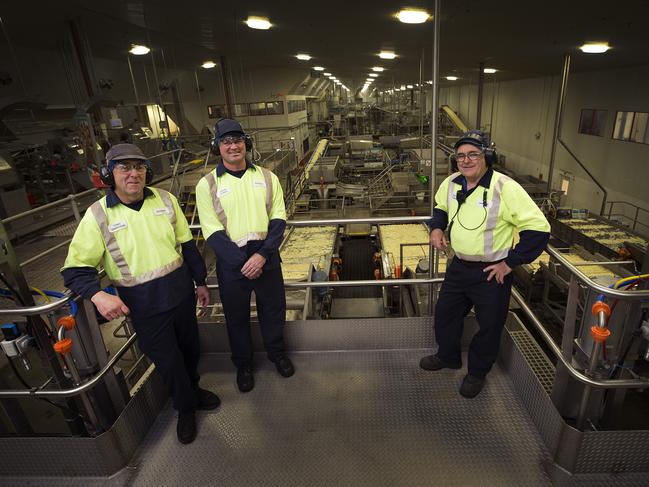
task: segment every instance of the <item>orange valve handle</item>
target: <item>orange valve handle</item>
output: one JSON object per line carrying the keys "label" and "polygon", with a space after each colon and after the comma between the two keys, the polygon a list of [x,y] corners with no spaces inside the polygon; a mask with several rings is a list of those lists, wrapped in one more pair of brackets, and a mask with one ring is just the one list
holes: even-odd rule
{"label": "orange valve handle", "polygon": [[605,312],[604,313],[607,318],[610,316],[611,312],[609,305],[601,301],[596,301],[593,305],[591,310],[593,315],[596,316],[601,312]]}
{"label": "orange valve handle", "polygon": [[71,330],[76,327],[76,322],[75,318],[71,315],[67,315],[62,317],[57,320],[57,326],[60,327],[64,327],[67,331]]}
{"label": "orange valve handle", "polygon": [[611,333],[608,328],[603,328],[596,326],[591,326],[591,333],[593,337],[594,341],[604,344],[609,337]]}
{"label": "orange valve handle", "polygon": [[402,266],[398,265],[396,267],[395,265],[394,272],[395,278],[400,279],[402,274],[401,271],[401,267]]}
{"label": "orange valve handle", "polygon": [[72,341],[69,337],[64,339],[56,342],[53,346],[54,350],[58,353],[62,355],[66,355],[68,353],[72,350]]}

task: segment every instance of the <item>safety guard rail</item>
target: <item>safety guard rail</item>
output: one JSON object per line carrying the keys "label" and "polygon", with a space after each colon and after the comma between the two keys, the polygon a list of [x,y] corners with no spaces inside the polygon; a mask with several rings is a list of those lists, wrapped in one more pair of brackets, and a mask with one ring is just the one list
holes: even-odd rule
{"label": "safety guard rail", "polygon": [[[574,368],[569,360],[564,357],[561,350],[517,291],[512,288],[512,294],[557,359],[563,364],[571,376],[585,385],[598,388],[632,388],[643,389],[649,387],[649,379],[642,378],[629,380],[621,379],[597,380],[583,374]],[[53,397],[70,397],[84,392],[95,385],[107,372],[135,341],[137,335],[133,334],[124,345],[99,373],[86,383],[72,389],[54,391],[30,390],[0,391],[0,397],[48,396]],[[437,284],[442,282],[443,278],[428,278],[426,279],[398,279],[312,282],[287,282],[284,287],[293,288],[376,286],[391,286]],[[649,290],[623,291],[602,286],[592,280],[569,261],[555,247],[548,245],[546,251],[574,274],[579,281],[603,295],[623,299],[649,298]],[[426,222],[429,216],[417,217],[394,217],[310,220],[306,221],[290,220],[286,225],[298,227],[368,223],[373,224]],[[52,312],[69,302],[72,296],[67,294],[66,297],[44,305],[0,310],[0,315],[34,315]],[[217,284],[210,284],[208,288],[217,288]]]}

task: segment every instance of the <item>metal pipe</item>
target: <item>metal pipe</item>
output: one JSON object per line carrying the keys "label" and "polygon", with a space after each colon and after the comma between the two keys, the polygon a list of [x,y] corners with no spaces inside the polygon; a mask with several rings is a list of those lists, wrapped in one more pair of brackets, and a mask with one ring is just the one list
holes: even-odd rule
{"label": "metal pipe", "polygon": [[[429,180],[430,202],[430,215],[433,215],[435,203],[434,198],[436,183],[436,160],[437,138],[438,105],[439,75],[439,51],[440,29],[440,6],[441,0],[435,0],[434,5],[434,22],[432,72],[431,99],[431,176]],[[433,316],[434,297],[433,288],[434,287],[430,286],[428,296],[428,315]],[[429,244],[429,263],[433,263],[435,251],[431,241]],[[429,265],[429,278],[433,278],[436,272],[435,266]]]}
{"label": "metal pipe", "polygon": [[526,303],[518,291],[512,287],[512,296],[529,319],[556,358],[563,364],[570,375],[579,382],[598,388],[612,388],[616,389],[625,388],[638,388],[640,389],[649,388],[649,379],[643,378],[642,379],[626,380],[618,379],[601,381],[590,378],[576,370],[571,363],[571,359],[564,358],[559,347],[555,343],[553,339]]}
{"label": "metal pipe", "polygon": [[562,78],[555,120],[552,144],[548,177],[547,186],[547,193],[550,194],[554,167],[556,155],[556,146],[560,136],[563,111],[568,80],[569,75],[571,58],[569,53],[564,54],[564,60]]}
{"label": "metal pipe", "polygon": [[484,84],[484,68],[485,66],[484,62],[479,62],[478,85],[477,101],[476,116],[476,129],[480,130],[481,123],[482,107],[483,96]]}
{"label": "metal pipe", "polygon": [[[80,393],[80,397],[89,420],[93,427],[98,428],[99,422],[93,406],[85,392]],[[73,359],[70,353],[65,353],[63,357],[67,366],[68,370],[72,376],[75,386],[79,386],[81,383],[81,378]]]}
{"label": "metal pipe", "polygon": [[127,62],[129,69],[130,75],[132,82],[135,97],[136,105],[136,112],[138,116],[139,123],[144,123],[144,117],[142,116],[140,102],[133,71],[132,64],[130,59],[130,55],[127,54]]}
{"label": "metal pipe", "polygon": [[600,189],[603,193],[603,197],[602,204],[600,208],[600,215],[604,215],[605,211],[605,207],[608,193],[604,187],[592,174],[587,168],[579,159],[568,147],[559,136],[558,141],[563,147],[572,157],[586,173]]}
{"label": "metal pipe", "polygon": [[94,387],[112,368],[124,354],[136,341],[137,335],[133,334],[120,349],[102,369],[92,379],[80,386],[74,388],[62,390],[40,390],[36,389],[26,390],[4,390],[0,391],[0,398],[15,397],[39,397],[62,398],[72,397],[85,392]]}

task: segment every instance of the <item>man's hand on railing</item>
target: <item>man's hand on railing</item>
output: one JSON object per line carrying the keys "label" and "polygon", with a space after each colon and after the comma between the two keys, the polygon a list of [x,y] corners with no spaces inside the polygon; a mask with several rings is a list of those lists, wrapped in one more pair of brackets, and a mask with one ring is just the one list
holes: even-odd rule
{"label": "man's hand on railing", "polygon": [[128,308],[119,297],[107,293],[103,291],[100,291],[92,296],[91,300],[95,305],[102,316],[108,320],[113,320],[127,315],[131,312]]}

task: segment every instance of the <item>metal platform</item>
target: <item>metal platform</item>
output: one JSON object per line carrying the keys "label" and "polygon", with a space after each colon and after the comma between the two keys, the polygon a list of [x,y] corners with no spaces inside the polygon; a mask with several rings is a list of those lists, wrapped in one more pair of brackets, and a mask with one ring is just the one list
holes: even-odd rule
{"label": "metal platform", "polygon": [[[236,390],[233,368],[227,357],[216,355],[205,356],[201,363],[202,385],[217,391],[224,402],[219,410],[199,414],[199,435],[192,445],[180,445],[175,438],[176,415],[169,405],[162,412],[124,472],[107,481],[105,485],[209,485],[232,486],[279,485],[287,486],[348,485],[360,486],[467,485],[552,485],[541,464],[550,458],[506,375],[498,368],[492,373],[486,391],[474,400],[464,399],[456,393],[464,371],[425,372],[417,366],[423,350],[382,351],[296,353],[292,355],[298,372],[290,380],[280,377],[262,355],[257,357],[256,387],[250,394],[241,394]],[[88,485],[88,479],[68,479],[58,485]]]}
{"label": "metal platform", "polygon": [[[419,485],[589,485],[646,485],[646,435],[641,432],[578,432],[566,425],[553,407],[543,383],[553,374],[553,368],[511,313],[499,363],[493,369],[484,392],[470,401],[457,394],[465,370],[422,371],[418,366],[419,358],[431,351],[417,346],[432,346],[432,322],[429,318],[309,321],[289,323],[286,330],[288,346],[298,372],[288,380],[279,376],[262,352],[256,355],[256,388],[246,395],[237,392],[234,369],[226,353],[205,353],[228,348],[222,341],[223,325],[201,324],[203,349],[201,385],[217,392],[224,402],[218,410],[198,413],[199,435],[192,445],[180,445],[175,436],[176,415],[168,402],[132,457],[116,445],[133,445],[133,435],[117,427],[110,456],[122,455],[122,460],[98,456],[100,439],[50,438],[17,439],[25,452],[16,458],[14,449],[5,452],[14,459],[5,464],[1,485],[221,485],[300,485],[406,486]],[[7,477],[9,465],[21,463],[22,475],[59,475],[55,477]],[[88,471],[118,472],[111,477],[88,477]],[[145,412],[136,429],[155,416]],[[59,451],[65,451],[63,464],[54,459]]]}

